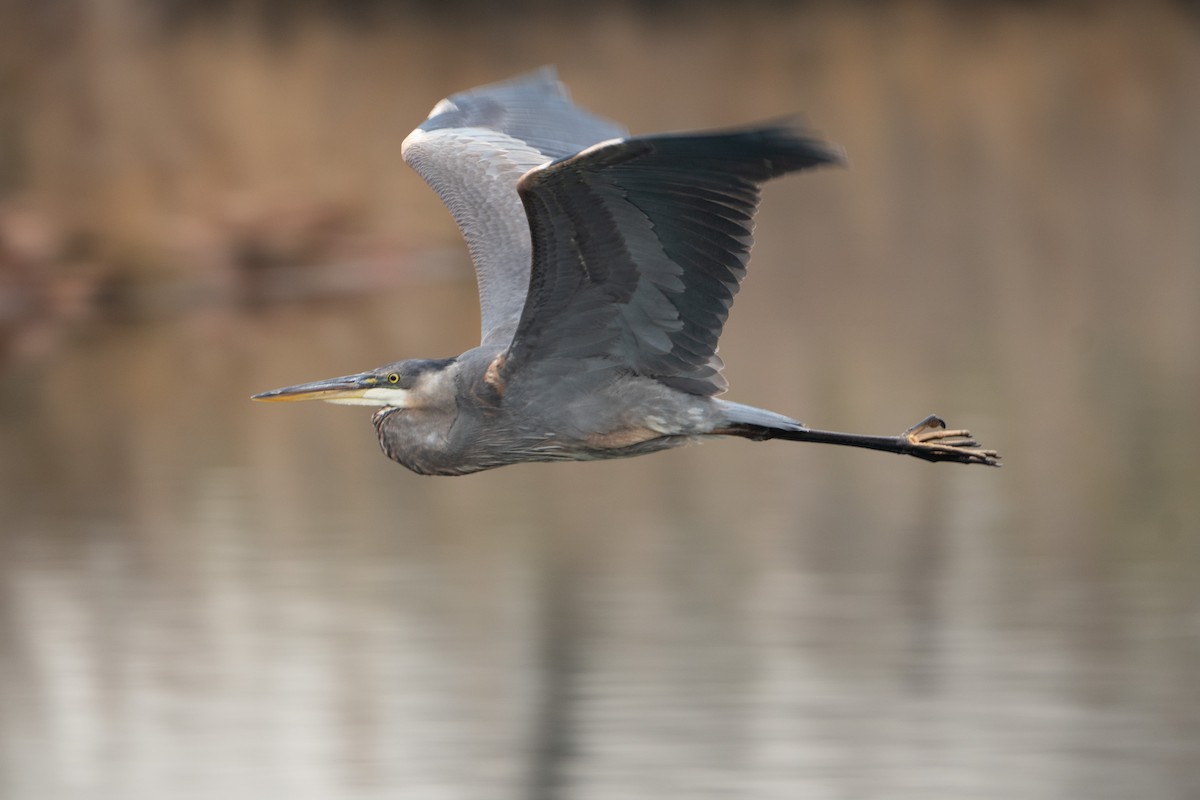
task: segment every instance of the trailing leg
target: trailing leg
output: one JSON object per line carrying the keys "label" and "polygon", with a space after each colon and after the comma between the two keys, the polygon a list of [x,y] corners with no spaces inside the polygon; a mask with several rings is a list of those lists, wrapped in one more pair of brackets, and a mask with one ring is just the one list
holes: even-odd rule
{"label": "trailing leg", "polygon": [[999,466],[1000,456],[995,450],[981,448],[970,432],[962,429],[947,429],[945,422],[935,415],[927,417],[897,436],[878,436],[814,430],[779,415],[745,406],[727,404],[733,406],[730,424],[712,432],[716,434],[738,436],[758,441],[773,439],[812,442],[863,448],[909,455],[931,462],[946,461],[968,464]]}

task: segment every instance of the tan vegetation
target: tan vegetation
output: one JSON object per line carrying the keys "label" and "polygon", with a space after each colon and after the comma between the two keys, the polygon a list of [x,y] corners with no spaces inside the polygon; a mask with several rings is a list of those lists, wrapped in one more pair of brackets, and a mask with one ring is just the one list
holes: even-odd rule
{"label": "tan vegetation", "polygon": [[[240,3],[183,24],[167,24],[136,0],[41,4],[8,0],[0,14],[0,322],[81,315],[103,301],[125,311],[200,299],[249,300],[375,285],[412,270],[412,248],[459,247],[447,216],[399,159],[398,144],[433,101],[449,92],[553,60],[582,102],[641,131],[723,124],[801,109],[849,152],[854,169],[823,189],[840,210],[825,221],[842,232],[848,254],[814,261],[802,280],[833,291],[883,263],[902,261],[906,269],[883,271],[901,295],[913,286],[977,284],[980,291],[1025,297],[994,324],[1018,329],[1048,311],[1079,324],[1085,308],[1118,309],[1133,300],[1181,319],[1194,310],[1200,248],[1193,232],[1200,205],[1200,36],[1185,12],[1161,3],[1086,9],[1011,5],[965,11],[937,3],[743,8],[734,14],[720,4],[691,8],[686,15],[611,2],[568,15],[548,13],[507,21],[499,11],[420,18],[391,13],[369,24],[352,24],[321,11],[297,12],[274,33]],[[1157,347],[1193,349],[1200,330],[1155,332]]]}

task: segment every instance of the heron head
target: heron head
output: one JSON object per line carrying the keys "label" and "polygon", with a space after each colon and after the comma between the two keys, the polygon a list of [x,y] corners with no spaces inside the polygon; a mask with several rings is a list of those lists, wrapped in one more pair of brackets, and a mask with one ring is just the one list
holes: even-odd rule
{"label": "heron head", "polygon": [[361,373],[286,387],[256,394],[251,399],[258,401],[280,401],[321,400],[332,403],[403,408],[417,408],[437,403],[448,368],[455,363],[455,359],[440,359],[432,360],[414,359],[397,362]]}

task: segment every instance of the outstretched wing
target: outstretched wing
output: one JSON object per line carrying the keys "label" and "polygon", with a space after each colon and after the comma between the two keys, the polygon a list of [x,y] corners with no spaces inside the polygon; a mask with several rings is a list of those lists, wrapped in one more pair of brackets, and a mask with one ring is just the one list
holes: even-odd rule
{"label": "outstretched wing", "polygon": [[527,170],[575,153],[599,141],[626,134],[620,126],[590,114],[573,104],[551,66],[504,82],[469,90],[439,101],[426,121],[404,140],[401,155],[441,197],[463,233],[474,261],[480,297],[483,344],[508,344],[515,329],[527,294],[531,256],[528,222],[516,190],[517,181]]}
{"label": "outstretched wing", "polygon": [[518,186],[533,234],[533,260],[528,299],[499,377],[507,382],[535,365],[545,372],[564,373],[607,366],[646,376],[695,394],[712,395],[725,390],[716,345],[749,260],[753,222],[763,181],[786,173],[843,160],[838,150],[811,137],[792,119],[762,126],[725,132],[639,137],[609,141],[527,173]]}

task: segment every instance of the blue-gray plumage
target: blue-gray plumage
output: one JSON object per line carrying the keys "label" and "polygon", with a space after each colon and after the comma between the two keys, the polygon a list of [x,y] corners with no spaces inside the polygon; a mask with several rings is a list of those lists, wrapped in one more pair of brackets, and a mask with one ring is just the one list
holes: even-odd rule
{"label": "blue-gray plumage", "polygon": [[544,68],[521,78],[456,94],[436,104],[428,119],[408,136],[402,147],[403,158],[439,194],[464,234],[475,265],[480,293],[483,343],[508,344],[526,299],[530,270],[530,233],[515,186],[523,174],[552,160],[570,156],[597,142],[627,136],[624,128],[586,112],[572,103],[551,68]]}
{"label": "blue-gray plumage", "polygon": [[810,136],[794,118],[728,131],[636,137],[573,104],[549,67],[523,77],[453,95],[435,106],[428,119],[404,141],[402,156],[439,194],[464,234],[476,268],[481,304],[481,345],[453,359],[403,361],[355,375],[256,394],[258,400],[316,399],[378,407],[373,420],[386,455],[421,474],[463,474],[519,462],[611,458],[647,453],[714,436],[825,442],[908,454],[928,460],[998,465],[997,452],[979,447],[966,430],[948,430],[939,418],[930,416],[898,436],[868,436],[813,430],[786,416],[716,398],[726,387],[716,346],[749,260],[754,216],[763,182],[787,173],[843,161],[840,151]]}

